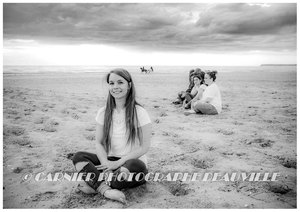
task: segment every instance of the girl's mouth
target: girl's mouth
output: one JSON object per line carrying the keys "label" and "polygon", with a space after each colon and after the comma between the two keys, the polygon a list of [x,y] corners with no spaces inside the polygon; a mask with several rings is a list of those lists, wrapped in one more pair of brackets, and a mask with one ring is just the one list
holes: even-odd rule
{"label": "girl's mouth", "polygon": [[115,94],[118,94],[122,92],[123,91],[111,91]]}

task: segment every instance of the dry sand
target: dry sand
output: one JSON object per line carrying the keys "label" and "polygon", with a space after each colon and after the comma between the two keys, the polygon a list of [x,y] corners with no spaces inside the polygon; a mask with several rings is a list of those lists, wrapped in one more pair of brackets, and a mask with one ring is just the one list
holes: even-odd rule
{"label": "dry sand", "polygon": [[161,74],[155,73],[147,75],[133,74],[137,89],[138,101],[149,111],[153,124],[152,146],[148,154],[150,172],[215,172],[220,173],[243,172],[280,173],[277,182],[251,182],[245,181],[223,182],[204,182],[200,180],[192,182],[149,182],[141,187],[127,190],[126,195],[130,203],[126,206],[106,199],[98,195],[86,195],[76,191],[77,183],[68,181],[54,182],[49,181],[37,182],[33,180],[28,182],[22,181],[22,176],[27,173],[70,172],[74,171],[71,159],[73,154],[78,151],[87,151],[94,152],[95,124],[94,118],[99,107],[104,105],[107,91],[103,83],[103,73],[71,74],[4,74],[3,107],[3,138],[4,208],[210,208],[296,208],[296,72],[282,73],[219,73],[217,81],[221,91],[223,102],[223,112],[216,116],[193,115],[185,116],[183,109],[170,103],[175,99],[177,92],[187,87],[187,73]]}

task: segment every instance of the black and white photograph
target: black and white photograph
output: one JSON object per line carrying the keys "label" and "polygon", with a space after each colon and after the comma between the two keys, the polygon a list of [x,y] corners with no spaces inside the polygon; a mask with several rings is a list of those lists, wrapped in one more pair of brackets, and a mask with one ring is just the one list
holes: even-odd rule
{"label": "black and white photograph", "polygon": [[6,2],[2,3],[3,15],[3,170],[3,209],[10,209],[243,209],[297,209],[297,3],[243,2],[222,3],[196,2],[118,2]]}

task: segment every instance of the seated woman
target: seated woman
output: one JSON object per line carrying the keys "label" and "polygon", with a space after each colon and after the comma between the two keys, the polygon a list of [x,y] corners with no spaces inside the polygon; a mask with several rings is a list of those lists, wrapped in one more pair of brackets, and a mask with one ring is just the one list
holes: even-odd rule
{"label": "seated woman", "polygon": [[215,115],[220,113],[222,109],[222,103],[220,91],[216,83],[215,83],[217,71],[210,71],[205,74],[204,80],[207,87],[203,93],[202,98],[199,100],[193,103],[192,107],[193,111],[197,113],[211,115]]}
{"label": "seated woman", "polygon": [[186,95],[183,105],[184,108],[187,109],[191,108],[191,105],[198,100],[202,98],[202,95],[205,89],[206,89],[206,85],[204,83],[204,79],[203,81],[204,75],[204,71],[201,77],[201,74],[195,74],[193,77],[194,86],[190,94],[188,95]]}
{"label": "seated woman", "polygon": [[186,96],[189,95],[194,85],[193,78],[193,77],[195,70],[193,70],[193,69],[189,71],[189,85],[187,90],[185,91],[181,91],[178,93],[177,100],[173,101],[173,104],[182,104],[185,99]]}
{"label": "seated woman", "polygon": [[[95,154],[87,152],[78,152],[74,155],[73,162],[77,171],[85,173],[93,173],[96,177],[86,182],[83,176],[83,183],[77,188],[86,193],[92,193],[99,192],[107,198],[125,203],[126,199],[124,193],[120,191],[121,189],[135,187],[143,184],[147,181],[142,176],[148,173],[147,168],[147,159],[145,154],[149,150],[151,133],[151,122],[147,111],[135,101],[135,88],[130,74],[125,69],[114,69],[107,74],[106,79],[109,86],[109,93],[105,107],[100,108],[97,114],[96,119],[97,124],[96,129],[96,143]],[[101,172],[118,174],[119,173],[133,174],[132,180],[125,179],[121,181],[114,177],[109,183],[107,180],[98,180]],[[143,178],[136,179],[137,174]]]}

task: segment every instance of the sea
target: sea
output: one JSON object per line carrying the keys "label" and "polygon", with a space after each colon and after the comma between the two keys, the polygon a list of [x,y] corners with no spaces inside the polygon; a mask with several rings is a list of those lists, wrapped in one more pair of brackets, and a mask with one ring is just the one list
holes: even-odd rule
{"label": "sea", "polygon": [[[29,73],[33,74],[54,73],[106,73],[115,68],[123,68],[127,70],[132,73],[136,73],[141,72],[141,66],[9,66],[5,65],[3,68],[3,74],[22,74]],[[164,74],[173,73],[181,73],[186,72],[193,69],[199,68],[206,71],[209,70],[216,70],[219,72],[280,72],[297,72],[297,65],[268,65],[266,66],[197,66],[199,67],[193,66],[152,66],[153,69],[153,73],[160,73]],[[150,66],[144,66],[145,69],[150,69]]]}

